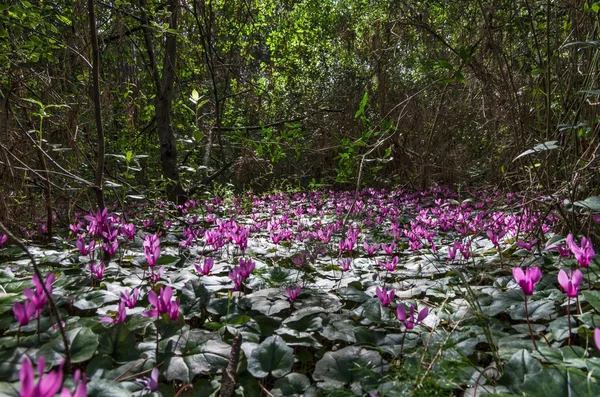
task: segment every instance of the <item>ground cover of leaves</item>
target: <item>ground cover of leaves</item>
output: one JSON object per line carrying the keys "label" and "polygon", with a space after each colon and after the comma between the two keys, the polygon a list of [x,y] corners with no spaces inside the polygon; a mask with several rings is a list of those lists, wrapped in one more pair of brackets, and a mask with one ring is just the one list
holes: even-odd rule
{"label": "ground cover of leaves", "polygon": [[[570,255],[579,238],[566,245],[564,236],[553,233],[559,223],[553,213],[533,211],[520,196],[479,191],[460,195],[446,188],[435,187],[423,192],[365,189],[359,193],[324,191],[257,196],[252,194],[190,202],[176,207],[162,203],[72,215],[69,228],[50,244],[27,243],[45,277],[52,274],[56,280],[49,284],[70,344],[71,366],[62,369],[66,350],[49,307],[28,308],[44,296],[32,281],[33,266],[20,248],[0,238],[0,395],[25,395],[19,380],[26,358],[35,364],[44,356],[45,370],[64,371],[66,393],[75,395],[82,380],[71,375],[79,369],[88,396],[173,395],[217,396],[235,335],[242,335],[241,358],[237,366],[236,395],[254,396],[376,395],[380,396],[481,394],[548,396],[600,395],[600,358],[592,333],[600,324],[597,260],[582,266],[581,255]],[[569,300],[558,281],[559,270],[570,271],[581,265],[584,279]],[[532,283],[525,310],[524,284],[516,283],[513,268],[540,269],[541,278]],[[30,240],[45,229],[42,221],[25,226],[20,233]]]}

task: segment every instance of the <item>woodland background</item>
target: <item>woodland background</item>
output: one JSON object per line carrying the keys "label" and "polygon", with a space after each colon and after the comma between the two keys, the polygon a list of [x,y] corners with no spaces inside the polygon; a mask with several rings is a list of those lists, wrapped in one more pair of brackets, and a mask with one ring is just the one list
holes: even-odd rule
{"label": "woodland background", "polygon": [[249,0],[29,1],[9,0],[0,5],[0,192],[0,220],[13,221],[27,211],[38,213],[43,202],[49,215],[54,204],[89,207],[88,203],[156,198],[181,201],[217,184],[241,191],[303,188],[407,185],[415,189],[437,184],[461,184],[513,190],[540,189],[547,194],[578,199],[598,193],[598,65],[600,44],[597,40],[600,4],[592,1],[481,0],[473,1],[312,0],[298,1]]}

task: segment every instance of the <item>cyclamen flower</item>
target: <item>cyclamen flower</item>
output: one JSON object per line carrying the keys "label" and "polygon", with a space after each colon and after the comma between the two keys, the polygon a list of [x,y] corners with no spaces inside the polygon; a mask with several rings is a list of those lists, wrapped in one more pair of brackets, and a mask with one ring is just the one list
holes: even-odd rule
{"label": "cyclamen flower", "polygon": [[255,262],[251,259],[240,258],[239,265],[240,270],[240,274],[244,279],[248,278],[252,271],[254,270],[255,266]]}
{"label": "cyclamen flower", "polygon": [[148,301],[157,309],[153,309],[145,311],[142,314],[147,317],[156,317],[166,313],[168,313],[171,320],[177,319],[179,312],[179,301],[171,301],[172,296],[173,292],[171,287],[166,287],[165,289],[161,288],[158,296],[152,289],[148,294]]}
{"label": "cyclamen flower", "polygon": [[562,268],[559,272],[558,277],[559,284],[560,284],[569,298],[573,297],[577,297],[578,293],[578,289],[583,279],[583,273],[578,269],[571,271],[567,274]]}
{"label": "cyclamen flower", "polygon": [[413,329],[415,325],[423,321],[427,317],[428,313],[428,309],[427,307],[423,309],[418,313],[416,322],[414,318],[414,314],[416,310],[414,304],[411,304],[409,311],[410,313],[407,319],[407,315],[406,310],[403,304],[399,304],[396,309],[398,318],[407,329]]}
{"label": "cyclamen flower", "polygon": [[395,291],[396,290],[392,289],[388,292],[386,288],[380,289],[378,286],[376,289],[376,294],[377,296],[380,300],[382,305],[384,306],[388,306],[391,302],[393,299],[395,295]]}
{"label": "cyclamen flower", "polygon": [[149,377],[147,377],[136,379],[136,382],[140,383],[144,386],[143,390],[147,390],[151,392],[155,392],[158,391],[159,386],[158,381],[159,375],[159,371],[156,367],[152,369],[151,374]]}
{"label": "cyclamen flower", "polygon": [[341,270],[346,271],[350,270],[351,266],[351,263],[352,259],[350,258],[345,258],[339,261],[339,266],[343,269]]}
{"label": "cyclamen flower", "polygon": [[[42,284],[35,273],[32,278],[32,281],[35,287],[35,292],[29,288],[25,288],[23,292],[26,297],[31,301],[34,306],[36,311],[38,312],[44,309],[45,306],[48,301],[48,298],[45,293],[43,289]],[[55,276],[52,272],[46,276],[45,286],[49,293],[52,294],[52,284],[55,280]]]}
{"label": "cyclamen flower", "polygon": [[540,280],[542,276],[541,271],[539,267],[527,268],[525,272],[519,267],[514,268],[512,272],[516,282],[518,283],[526,296],[529,296],[533,294],[533,290],[535,286]]}
{"label": "cyclamen flower", "polygon": [[206,257],[204,260],[203,264],[201,267],[200,265],[195,263],[194,266],[197,271],[201,274],[205,276],[208,276],[214,265],[214,258],[212,257]]}
{"label": "cyclamen flower", "polygon": [[391,243],[387,245],[382,243],[381,246],[381,247],[387,255],[392,255],[395,249],[395,244],[396,243],[392,242]]}
{"label": "cyclamen flower", "polygon": [[363,246],[365,250],[369,256],[373,255],[379,248],[379,244],[376,244],[376,243],[371,246],[370,247],[366,240],[365,242],[364,240]]}
{"label": "cyclamen flower", "polygon": [[294,288],[287,287],[285,291],[286,291],[286,294],[291,302],[294,302],[297,298],[299,294],[300,296],[301,291],[301,287],[299,286],[297,286]]}
{"label": "cyclamen flower", "polygon": [[13,303],[13,312],[20,326],[24,326],[28,325],[31,318],[35,312],[35,306],[30,300],[26,300],[22,303],[18,302]]}
{"label": "cyclamen flower", "polygon": [[96,280],[100,281],[102,280],[105,269],[105,265],[102,261],[98,266],[95,262],[90,262],[90,271],[92,275]]}
{"label": "cyclamen flower", "polygon": [[243,281],[243,276],[242,278],[240,267],[236,266],[229,272],[228,277],[232,280],[234,284],[233,291],[237,291],[241,290],[241,288]]}
{"label": "cyclamen flower", "polygon": [[379,265],[386,268],[389,271],[394,271],[397,265],[399,260],[398,256],[394,256],[393,260],[391,261],[386,260],[385,262],[379,262]]}
{"label": "cyclamen flower", "polygon": [[22,366],[19,372],[19,378],[21,385],[19,396],[22,397],[53,397],[61,389],[63,375],[62,368],[62,364],[56,371],[52,371],[47,374],[44,374],[45,368],[45,358],[41,355],[38,360],[38,366],[39,379],[37,385],[35,384],[34,379],[35,374],[33,366],[29,358],[27,356],[23,361]]}
{"label": "cyclamen flower", "polygon": [[126,306],[125,302],[121,301],[120,301],[118,305],[118,307],[116,315],[114,319],[111,317],[103,317],[98,320],[101,322],[105,322],[109,323],[113,325],[115,324],[124,322],[126,318]]}
{"label": "cyclamen flower", "polygon": [[567,246],[575,256],[581,267],[585,268],[589,267],[590,262],[595,257],[595,252],[591,240],[585,237],[581,237],[581,248],[574,242],[572,234],[569,234],[566,239]]}
{"label": "cyclamen flower", "polygon": [[164,272],[164,267],[160,267],[156,273],[155,274],[153,270],[149,277],[152,284],[156,284],[161,278]]}
{"label": "cyclamen flower", "polygon": [[156,233],[152,235],[146,235],[143,244],[144,254],[150,267],[154,267],[158,258],[160,255],[160,241]]}
{"label": "cyclamen flower", "polygon": [[566,258],[570,256],[571,252],[569,248],[562,245],[557,244],[553,244],[545,248],[547,251],[554,250],[556,250],[561,258]]}
{"label": "cyclamen flower", "polygon": [[122,225],[120,229],[122,235],[128,239],[128,240],[132,240],[135,236],[136,228],[134,224],[133,223],[129,223],[129,224]]}
{"label": "cyclamen flower", "polygon": [[6,235],[0,235],[0,247],[8,240],[8,236]]}
{"label": "cyclamen flower", "polygon": [[88,232],[94,236],[102,236],[102,232],[108,228],[108,218],[107,207],[102,210],[98,209],[95,215],[91,213],[83,218],[90,222],[87,228]]}
{"label": "cyclamen flower", "polygon": [[64,386],[61,392],[60,397],[87,397],[87,382],[85,373],[82,373],[81,370],[77,369],[74,374],[74,381],[75,387],[73,393],[72,393]]}
{"label": "cyclamen flower", "polygon": [[600,350],[600,328],[595,328],[594,333],[594,340],[597,348]]}
{"label": "cyclamen flower", "polygon": [[122,302],[130,309],[135,307],[139,296],[139,292],[138,288],[134,288],[130,294],[129,290],[120,293],[120,297],[121,301]]}

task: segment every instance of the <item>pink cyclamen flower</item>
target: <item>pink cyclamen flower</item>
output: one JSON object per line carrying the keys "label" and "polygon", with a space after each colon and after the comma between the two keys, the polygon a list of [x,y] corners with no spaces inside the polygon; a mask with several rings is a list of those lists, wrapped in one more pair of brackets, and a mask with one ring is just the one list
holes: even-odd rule
{"label": "pink cyclamen flower", "polygon": [[126,306],[125,302],[121,301],[120,301],[118,305],[118,307],[116,315],[114,319],[111,317],[103,317],[98,320],[101,322],[109,323],[113,325],[115,324],[124,322],[126,318]]}
{"label": "pink cyclamen flower", "polygon": [[232,280],[234,284],[233,291],[237,291],[241,290],[242,285],[243,281],[243,278],[241,274],[241,270],[240,267],[236,266],[229,272],[228,277]]}
{"label": "pink cyclamen flower", "polygon": [[[171,301],[173,293],[171,286],[165,288],[161,288],[158,296],[152,289],[148,294],[148,301],[156,308],[143,312],[143,315],[147,317],[156,317],[166,313],[168,313],[171,319],[178,317],[179,302],[175,301]],[[177,316],[174,315],[177,313]]]}
{"label": "pink cyclamen flower", "polygon": [[159,386],[158,381],[159,375],[159,371],[155,366],[151,372],[151,376],[147,377],[136,379],[136,382],[140,383],[144,386],[143,390],[147,390],[151,392],[155,392],[158,391]]}
{"label": "pink cyclamen flower", "polygon": [[35,372],[32,364],[28,357],[25,358],[19,373],[19,379],[21,384],[21,388],[19,394],[20,397],[52,397],[61,389],[63,375],[62,364],[56,371],[52,371],[45,375],[44,376],[45,366],[45,358],[41,355],[38,360],[38,366],[39,379],[37,385],[34,383]]}
{"label": "pink cyclamen flower", "polygon": [[341,259],[338,263],[340,267],[341,267],[343,271],[348,271],[349,269],[350,271],[352,258],[343,258],[345,259]]}
{"label": "pink cyclamen flower", "polygon": [[135,236],[136,228],[134,224],[133,223],[129,223],[129,224],[122,225],[120,229],[122,235],[128,239],[128,240],[132,240]]}
{"label": "pink cyclamen flower", "polygon": [[87,397],[88,393],[87,388],[87,381],[85,373],[82,373],[81,370],[77,369],[74,374],[74,383],[75,387],[72,393],[64,386],[61,392],[60,397]]}
{"label": "pink cyclamen flower", "polygon": [[286,294],[291,302],[294,302],[300,294],[301,292],[301,287],[299,286],[297,286],[294,288],[287,287],[286,290],[285,288]]}
{"label": "pink cyclamen flower", "polygon": [[154,267],[158,258],[160,255],[160,241],[156,233],[152,235],[146,235],[143,244],[144,254],[150,267]]}
{"label": "pink cyclamen flower", "polygon": [[591,239],[584,237],[581,238],[581,247],[578,246],[574,241],[572,234],[569,234],[566,239],[567,246],[575,256],[581,267],[585,268],[589,267],[591,261],[595,255],[594,249],[592,245]]}
{"label": "pink cyclamen flower", "polygon": [[122,302],[130,309],[135,307],[139,296],[139,290],[138,288],[134,288],[131,294],[129,290],[120,293],[120,297],[121,301]]}
{"label": "pink cyclamen flower", "polygon": [[197,271],[201,274],[205,276],[208,276],[214,265],[214,258],[212,257],[206,257],[204,260],[203,264],[201,267],[200,265],[195,263],[194,266]]}
{"label": "pink cyclamen flower", "polygon": [[378,286],[376,289],[376,294],[377,296],[380,300],[382,305],[384,306],[388,306],[391,302],[393,299],[395,295],[395,291],[396,290],[392,289],[388,292],[386,288],[380,289]]}
{"label": "pink cyclamen flower", "polygon": [[558,278],[559,284],[561,285],[568,297],[577,297],[578,293],[578,288],[581,283],[583,279],[583,275],[581,271],[577,268],[574,272],[570,270],[568,274],[562,269],[559,271]]}
{"label": "pink cyclamen flower", "polygon": [[553,244],[547,247],[546,246],[546,251],[555,250],[560,254],[558,255],[562,258],[566,258],[570,256],[571,252],[569,248],[559,244]]}
{"label": "pink cyclamen flower", "polygon": [[95,262],[90,262],[90,271],[92,275],[96,280],[100,281],[102,280],[105,269],[105,265],[102,261],[98,266]]}
{"label": "pink cyclamen flower", "polygon": [[24,326],[28,325],[31,318],[35,312],[35,306],[30,300],[26,300],[22,303],[18,302],[13,303],[13,312],[20,326]]}
{"label": "pink cyclamen flower", "polygon": [[594,333],[594,340],[597,348],[600,350],[600,328],[595,328]]}
{"label": "pink cyclamen flower", "polygon": [[150,280],[152,284],[156,284],[161,278],[164,272],[164,267],[160,267],[156,273],[155,274],[153,270],[149,276]]}
{"label": "pink cyclamen flower", "polygon": [[391,261],[387,260],[384,262],[379,262],[379,265],[385,268],[389,271],[394,271],[397,265],[399,260],[398,256],[394,256],[393,260]]}
{"label": "pink cyclamen flower", "polygon": [[427,317],[428,313],[428,309],[427,307],[423,309],[418,313],[416,321],[415,322],[414,315],[416,309],[414,305],[415,304],[411,304],[408,317],[407,316],[406,310],[403,304],[399,304],[396,309],[397,313],[397,317],[403,324],[407,329],[413,329],[415,325],[422,321]]}
{"label": "pink cyclamen flower", "polygon": [[395,249],[395,244],[396,243],[392,242],[391,243],[387,245],[382,243],[381,246],[381,247],[387,255],[392,255]]}
{"label": "pink cyclamen flower", "polygon": [[514,268],[512,272],[516,282],[518,283],[526,296],[529,296],[533,294],[533,290],[535,286],[540,280],[542,276],[541,271],[539,267],[527,268],[525,272],[519,267]]}
{"label": "pink cyclamen flower", "polygon": [[0,248],[8,239],[7,235],[0,235]]}
{"label": "pink cyclamen flower", "polygon": [[[43,289],[42,284],[35,273],[32,278],[32,281],[35,287],[36,287],[34,291],[26,287],[23,292],[26,297],[32,302],[37,312],[43,310],[48,300],[48,299]],[[48,293],[52,294],[52,284],[55,280],[55,276],[52,272],[46,276],[45,286],[48,291]]]}
{"label": "pink cyclamen flower", "polygon": [[240,274],[244,279],[248,278],[251,273],[254,269],[255,267],[255,263],[252,259],[240,258],[239,262]]}

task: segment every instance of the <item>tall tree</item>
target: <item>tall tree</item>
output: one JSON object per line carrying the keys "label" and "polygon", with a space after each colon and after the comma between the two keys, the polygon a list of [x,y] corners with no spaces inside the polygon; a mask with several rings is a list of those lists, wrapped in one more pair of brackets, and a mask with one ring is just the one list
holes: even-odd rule
{"label": "tall tree", "polygon": [[178,165],[176,143],[171,118],[174,82],[176,75],[177,41],[177,36],[175,32],[177,28],[179,7],[178,0],[169,0],[166,5],[170,14],[169,19],[169,28],[165,35],[164,54],[162,71],[160,71],[157,63],[151,31],[148,20],[146,0],[140,0],[142,11],[141,21],[144,26],[143,32],[156,92],[154,100],[156,123],[160,145],[161,166],[163,177],[167,179],[167,195],[170,201],[181,202],[185,200],[185,193],[181,183]]}

